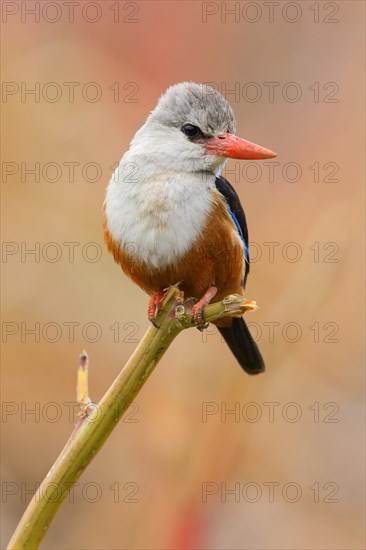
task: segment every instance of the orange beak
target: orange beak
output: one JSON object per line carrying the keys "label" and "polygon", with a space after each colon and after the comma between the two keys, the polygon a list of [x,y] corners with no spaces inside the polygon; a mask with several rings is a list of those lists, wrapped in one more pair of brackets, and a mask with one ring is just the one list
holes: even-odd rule
{"label": "orange beak", "polygon": [[228,133],[216,138],[210,138],[205,142],[204,146],[207,152],[213,155],[236,159],[253,160],[267,159],[276,157],[277,153],[248,141],[229,133]]}

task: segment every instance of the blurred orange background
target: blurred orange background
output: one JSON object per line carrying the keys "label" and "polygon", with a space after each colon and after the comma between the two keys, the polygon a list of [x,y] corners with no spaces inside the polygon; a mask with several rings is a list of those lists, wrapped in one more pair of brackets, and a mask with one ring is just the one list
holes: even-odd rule
{"label": "blurred orange background", "polygon": [[253,260],[246,296],[257,301],[261,309],[246,316],[266,360],[266,374],[252,378],[243,373],[216,332],[186,331],[174,342],[139,395],[131,412],[118,426],[63,505],[43,541],[43,549],[304,549],[364,548],[364,215],[363,211],[364,111],[364,3],[356,1],[312,2],[244,2],[85,2],[67,2],[2,2],[2,274],[2,548],[7,543],[36,486],[44,477],[73,429],[67,403],[74,402],[78,354],[85,348],[89,354],[91,398],[98,401],[137,345],[147,327],[147,297],[123,275],[103,246],[101,206],[113,168],[162,92],[173,83],[186,80],[214,83],[235,109],[238,135],[278,152],[277,165],[229,162],[225,172],[238,191],[247,213]]}

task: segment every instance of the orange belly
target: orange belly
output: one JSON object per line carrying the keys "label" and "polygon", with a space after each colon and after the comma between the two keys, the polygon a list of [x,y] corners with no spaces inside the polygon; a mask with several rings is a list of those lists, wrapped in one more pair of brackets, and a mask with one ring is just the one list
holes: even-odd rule
{"label": "orange belly", "polygon": [[218,291],[213,302],[219,301],[229,294],[234,293],[243,294],[242,281],[244,270],[244,256],[242,243],[222,197],[218,195],[204,230],[192,247],[178,260],[173,264],[159,268],[151,268],[147,263],[139,261],[133,251],[121,246],[114,241],[107,228],[107,222],[104,218],[104,229],[105,241],[116,262],[121,265],[124,272],[137,284],[150,295],[178,282],[186,297],[193,297],[200,299],[210,285],[216,284]]}

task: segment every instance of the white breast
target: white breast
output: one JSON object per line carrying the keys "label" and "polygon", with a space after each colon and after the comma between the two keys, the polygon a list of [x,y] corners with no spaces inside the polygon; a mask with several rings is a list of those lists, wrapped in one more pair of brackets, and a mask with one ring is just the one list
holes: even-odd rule
{"label": "white breast", "polygon": [[215,178],[214,174],[169,171],[164,173],[154,172],[140,161],[136,163],[127,153],[112,177],[106,194],[106,207],[107,227],[113,239],[121,245],[126,246],[137,261],[142,261],[152,267],[164,267],[174,262],[187,252],[202,231],[212,206],[213,195],[215,187]]}

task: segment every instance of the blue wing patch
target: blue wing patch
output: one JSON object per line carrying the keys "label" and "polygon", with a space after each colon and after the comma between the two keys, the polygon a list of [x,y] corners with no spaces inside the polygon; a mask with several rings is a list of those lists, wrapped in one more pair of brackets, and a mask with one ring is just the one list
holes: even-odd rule
{"label": "blue wing patch", "polygon": [[244,249],[244,256],[245,260],[249,265],[249,248],[247,242],[246,242],[243,234],[242,229],[235,214],[233,210],[228,205],[229,212],[235,224],[237,230],[242,240]]}
{"label": "blue wing patch", "polygon": [[245,214],[239,198],[235,190],[229,182],[223,176],[218,176],[215,180],[215,187],[226,200],[228,211],[242,240],[243,244],[245,264],[245,270],[242,283],[243,289],[245,286],[246,280],[250,270],[249,247],[249,240],[248,231]]}

